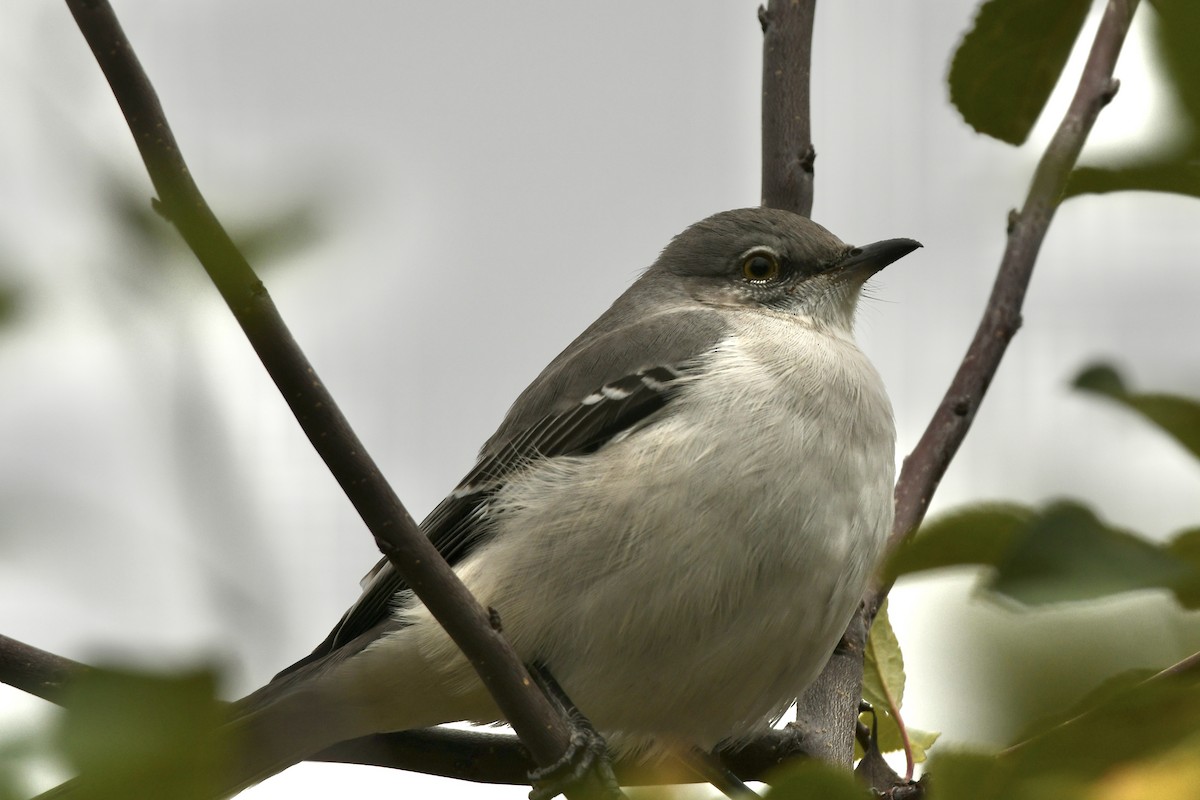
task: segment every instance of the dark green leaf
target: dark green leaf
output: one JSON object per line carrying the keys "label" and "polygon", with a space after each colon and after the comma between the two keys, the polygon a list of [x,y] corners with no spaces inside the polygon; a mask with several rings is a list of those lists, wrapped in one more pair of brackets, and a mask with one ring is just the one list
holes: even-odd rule
{"label": "dark green leaf", "polygon": [[176,800],[197,800],[214,796],[223,759],[216,733],[222,718],[222,707],[214,698],[215,677],[209,670],[176,675],[154,675],[125,670],[100,669],[88,672],[70,686],[58,739],[65,754],[79,773],[79,795],[91,798],[167,797]]}
{"label": "dark green leaf", "polygon": [[1153,160],[1108,167],[1082,167],[1072,171],[1063,198],[1089,193],[1098,194],[1120,191],[1150,191],[1174,193],[1187,196],[1200,197],[1200,159],[1187,153],[1173,150],[1168,152],[1153,154]]}
{"label": "dark green leaf", "polygon": [[1175,586],[1175,595],[1180,604],[1189,609],[1200,609],[1200,528],[1193,528],[1181,532],[1172,539],[1167,546],[1168,551],[1181,561],[1191,567],[1192,573]]}
{"label": "dark green leaf", "polygon": [[1006,798],[995,776],[1001,770],[994,755],[962,751],[939,750],[931,759],[928,767],[930,800],[998,800]]}
{"label": "dark green leaf", "polygon": [[1200,49],[1196,46],[1200,38],[1200,4],[1192,0],[1150,0],[1158,18],[1154,27],[1154,43],[1156,53],[1175,94],[1192,127],[1193,135],[1200,127]]}
{"label": "dark green leaf", "polygon": [[988,588],[1026,605],[1086,600],[1126,591],[1153,588],[1172,588],[1192,574],[1189,567],[1163,549],[1143,539],[1104,525],[1087,507],[1071,502],[1059,502],[1048,507],[1031,522],[1023,535],[1016,540],[988,582]]}
{"label": "dark green leaf", "polygon": [[1073,381],[1076,388],[1097,393],[1114,400],[1139,413],[1170,435],[1195,457],[1200,459],[1200,403],[1192,399],[1166,394],[1133,393],[1128,391],[1123,380],[1111,366],[1101,364],[1089,366]]}
{"label": "dark green leaf", "polygon": [[949,74],[950,98],[968,124],[978,131],[1015,145],[1025,141],[1057,82],[1088,12],[1090,0],[988,0],[980,8],[972,28],[964,37],[954,57]]}
{"label": "dark green leaf", "polygon": [[805,761],[785,766],[769,778],[771,788],[765,796],[769,800],[812,800],[817,797],[823,800],[867,800],[873,796],[866,788],[859,784],[849,771],[816,761]]}
{"label": "dark green leaf", "polygon": [[1126,396],[1127,390],[1122,377],[1111,365],[1103,363],[1097,363],[1088,366],[1073,380],[1073,386],[1078,389],[1094,392],[1117,398]]}
{"label": "dark green leaf", "polygon": [[919,571],[949,567],[971,565],[994,565],[1000,561],[1032,517],[1033,512],[1019,505],[998,503],[972,506],[945,514],[923,525],[915,536],[898,549],[884,569],[888,579]]}

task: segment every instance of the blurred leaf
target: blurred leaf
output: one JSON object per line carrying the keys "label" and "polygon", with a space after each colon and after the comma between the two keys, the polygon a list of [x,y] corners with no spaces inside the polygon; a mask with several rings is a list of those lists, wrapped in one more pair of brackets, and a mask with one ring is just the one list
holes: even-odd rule
{"label": "blurred leaf", "polygon": [[1193,573],[1186,577],[1175,586],[1175,596],[1182,606],[1192,610],[1200,608],[1200,528],[1192,528],[1180,532],[1168,543],[1167,548],[1170,553],[1184,563],[1190,565]]}
{"label": "blurred leaf", "polygon": [[1193,0],[1151,0],[1156,12],[1150,46],[1159,61],[1159,74],[1177,101],[1176,113],[1156,121],[1156,128],[1174,133],[1172,142],[1154,151],[1142,152],[1099,166],[1087,166],[1076,169],[1070,177],[1065,196],[1130,190],[1168,192],[1200,198],[1200,141],[1196,138],[1200,129],[1200,49],[1195,45],[1200,39],[1200,4]]}
{"label": "blurred leaf", "polygon": [[927,770],[929,786],[929,800],[998,800],[1004,796],[991,775],[999,770],[996,755],[962,751],[939,750],[931,759]]}
{"label": "blurred leaf", "polygon": [[[250,220],[222,220],[232,239],[249,262],[257,269],[280,257],[309,246],[320,237],[324,206],[322,198],[315,193],[295,199],[289,206],[272,210],[269,215]],[[114,215],[119,226],[147,250],[144,263],[158,269],[170,258],[187,252],[187,246],[171,223],[156,212],[149,196],[140,188],[136,188],[121,178],[108,179],[105,190],[109,198],[107,205]]]}
{"label": "blurred leaf", "polygon": [[1177,746],[1160,755],[1152,755],[1142,760],[1129,763],[1108,772],[1103,779],[1096,782],[1089,796],[1090,800],[1163,800],[1167,798],[1184,798],[1196,796],[1200,781],[1200,749],[1195,734]]}
{"label": "blurred leaf", "polygon": [[1128,393],[1123,379],[1117,371],[1110,365],[1102,363],[1088,365],[1073,381],[1073,386],[1078,389],[1094,392],[1117,398],[1122,398]]}
{"label": "blurred leaf", "polygon": [[1154,155],[1153,160],[1110,167],[1079,167],[1071,173],[1064,194],[1064,198],[1085,194],[1100,194],[1119,191],[1150,191],[1174,193],[1189,196],[1200,197],[1200,158],[1185,152],[1173,150]]}
{"label": "blurred leaf", "polygon": [[40,741],[35,741],[32,736],[26,734],[0,741],[0,800],[22,800],[28,796],[28,791],[23,785],[24,781],[19,779],[20,765],[27,764],[30,759],[43,755],[39,750]]}
{"label": "blurred leaf", "polygon": [[57,738],[64,753],[80,773],[78,784],[82,796],[97,798],[161,797],[185,800],[214,797],[219,784],[216,779],[223,762],[216,731],[223,717],[222,705],[215,700],[215,675],[210,671],[166,675],[97,668],[71,684],[63,705],[66,709]]}
{"label": "blurred leaf", "polygon": [[1200,5],[1193,0],[1150,0],[1157,15],[1153,28],[1155,52],[1161,61],[1166,77],[1195,130],[1200,119],[1200,50],[1195,46],[1200,39]]}
{"label": "blurred leaf", "polygon": [[1000,561],[1032,517],[1033,511],[1019,505],[994,503],[971,506],[950,512],[922,525],[918,533],[903,545],[893,554],[885,568],[885,575],[890,581],[902,575],[925,570],[968,565],[994,565]]}
{"label": "blurred leaf", "polygon": [[[1182,794],[1172,790],[1177,786],[1169,767],[1186,763],[1200,765],[1200,693],[1193,679],[1158,678],[1148,681],[1131,674],[1105,684],[1072,711],[1053,720],[1000,755],[939,751],[929,760],[930,800],[1007,800],[1015,797],[1024,800],[1134,800],[1196,796],[1194,781]],[[1158,795],[1145,793],[1154,786],[1166,792]],[[1191,776],[1192,770],[1186,768],[1181,774]]]}
{"label": "blurred leaf", "polygon": [[[1177,593],[1181,603],[1190,607],[1200,604],[1200,552],[1193,552],[1189,538],[1178,543],[1178,552],[1105,525],[1085,506],[1072,502],[1057,502],[1037,511],[1010,504],[978,505],[954,511],[922,526],[915,537],[892,556],[884,575],[892,577],[940,567],[975,565],[994,568],[985,582],[985,588],[1028,606],[1093,599],[1117,593],[1142,589],[1167,589]],[[1091,372],[1086,379],[1092,391],[1121,391],[1119,377],[1102,371]],[[1194,542],[1195,551],[1200,551],[1200,537]]]}
{"label": "blurred leaf", "polygon": [[812,800],[817,797],[823,800],[867,800],[873,796],[865,787],[859,784],[850,771],[817,761],[803,761],[786,765],[769,778],[770,788],[764,797],[768,800]]}
{"label": "blurred leaf", "polygon": [[[1200,731],[1200,694],[1193,676],[1139,680],[1133,674],[1105,684],[1054,725],[1048,727],[1007,751],[1003,757],[1013,771],[1026,774],[1068,774],[1091,780],[1105,778],[1121,765],[1160,757]],[[1194,750],[1193,758],[1200,757],[1200,750]],[[1122,689],[1121,682],[1134,683]]]}
{"label": "blurred leaf", "polygon": [[231,236],[249,262],[257,267],[266,266],[272,261],[310,246],[322,236],[321,221],[323,210],[317,197],[303,197],[287,207],[276,210],[268,217],[234,223],[230,231]]}
{"label": "blurred leaf", "polygon": [[953,59],[948,80],[951,100],[965,120],[977,131],[1017,146],[1025,141],[1057,82],[1088,12],[1091,0],[987,0],[979,9],[972,28],[964,37]]}
{"label": "blurred leaf", "polygon": [[1192,399],[1166,394],[1132,393],[1127,390],[1125,383],[1114,368],[1106,364],[1095,364],[1084,369],[1073,383],[1076,388],[1096,393],[1112,399],[1141,414],[1173,437],[1195,457],[1200,459],[1200,403]]}
{"label": "blurred leaf", "polygon": [[10,323],[14,319],[19,308],[19,292],[15,287],[10,285],[0,284],[0,326]]}
{"label": "blurred leaf", "polygon": [[1030,522],[1023,535],[1018,537],[987,583],[988,588],[1026,605],[1035,605],[1092,599],[1125,591],[1153,588],[1172,588],[1190,574],[1188,567],[1164,549],[1136,536],[1104,525],[1088,508],[1076,503],[1063,501],[1050,505]]}

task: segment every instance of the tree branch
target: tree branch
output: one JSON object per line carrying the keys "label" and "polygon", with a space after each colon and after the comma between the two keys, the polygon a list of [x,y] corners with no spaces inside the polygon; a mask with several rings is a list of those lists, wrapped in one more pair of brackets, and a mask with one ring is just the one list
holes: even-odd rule
{"label": "tree branch", "polygon": [[808,218],[812,211],[815,150],[811,140],[810,99],[811,49],[816,0],[770,1],[767,7],[758,9],[764,35],[762,110],[762,206],[791,210]]}
{"label": "tree branch", "polygon": [[893,547],[918,528],[940,481],[972,423],[979,406],[1013,335],[1021,325],[1021,308],[1037,256],[1085,140],[1102,108],[1112,99],[1119,85],[1111,76],[1138,0],[1109,0],[1073,99],[1036,169],[1022,211],[1010,215],[1007,244],[991,294],[976,333],[944,397],[915,449],[905,460],[895,492],[896,514],[889,545]]}
{"label": "tree branch", "polygon": [[[381,766],[476,782],[525,785],[529,770],[536,765],[527,748],[516,736],[442,728],[432,728],[369,736],[337,744],[315,755],[309,760]],[[60,705],[63,691],[71,680],[92,667],[39,649],[0,634],[0,682]],[[768,733],[741,747],[725,749],[716,753],[724,764],[745,780],[761,779],[773,768],[790,759],[809,756],[807,737],[791,727]],[[642,785],[670,782],[699,782],[698,778],[686,771],[667,776],[640,758],[614,763],[615,774],[624,785]]]}
{"label": "tree branch", "polygon": [[[525,784],[527,772],[533,765],[528,752],[515,736],[441,728],[374,735],[341,743],[316,755],[310,760],[375,765],[483,783],[504,784]],[[791,759],[808,756],[803,735],[789,727],[770,732],[741,747],[720,749],[716,754],[724,766],[744,780],[763,780],[774,768]],[[664,772],[663,765],[635,757],[614,762],[614,772],[622,785],[654,785],[704,782],[690,771]]]}
{"label": "tree branch", "polygon": [[39,649],[6,636],[0,635],[0,682],[6,684],[53,703],[60,703],[63,690],[70,681],[91,667]]}
{"label": "tree branch", "polygon": [[541,765],[552,765],[566,751],[569,733],[564,719],[534,685],[523,664],[405,509],[349,425],[291,335],[262,284],[208,206],[191,177],[155,93],[107,0],[66,0],[69,8],[118,100],[157,193],[159,210],[175,225],[217,287],[309,439],[374,536],[378,546],[463,651],[508,720]]}

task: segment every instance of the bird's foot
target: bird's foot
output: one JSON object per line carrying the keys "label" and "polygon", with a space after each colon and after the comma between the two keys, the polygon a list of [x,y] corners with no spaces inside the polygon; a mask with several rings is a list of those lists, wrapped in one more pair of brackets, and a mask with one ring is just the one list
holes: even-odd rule
{"label": "bird's foot", "polygon": [[529,771],[529,778],[533,788],[529,794],[530,800],[549,800],[586,781],[599,789],[599,797],[614,798],[623,797],[608,759],[607,746],[603,738],[585,721],[572,714],[572,729],[567,749],[556,763]]}
{"label": "bird's foot", "polygon": [[565,713],[571,727],[568,747],[556,763],[530,771],[528,776],[533,787],[529,795],[530,800],[548,800],[571,789],[587,787],[587,796],[612,800],[624,798],[610,763],[606,742],[583,714],[574,704],[544,664],[536,663],[530,666],[532,674],[548,697]]}

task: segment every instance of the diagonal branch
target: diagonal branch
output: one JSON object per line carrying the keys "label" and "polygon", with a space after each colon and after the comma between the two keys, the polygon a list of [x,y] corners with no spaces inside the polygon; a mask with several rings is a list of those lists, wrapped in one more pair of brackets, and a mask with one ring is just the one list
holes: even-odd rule
{"label": "diagonal branch", "polygon": [[1021,324],[1021,308],[1040,247],[1066,188],[1066,184],[1086,139],[1102,108],[1114,97],[1119,83],[1111,76],[1139,0],[1108,0],[1079,84],[1069,108],[1037,166],[1023,208],[1009,217],[1008,241],[991,294],[978,329],[944,397],[915,449],[905,460],[895,492],[896,514],[890,543],[893,547],[917,529],[924,517],[934,492],[967,432],[1010,341]]}
{"label": "diagonal branch", "polygon": [[379,547],[464,652],[507,719],[542,766],[552,765],[566,750],[569,737],[567,723],[539,691],[515,653],[410,516],[362,445],[291,335],[262,284],[208,206],[191,177],[155,93],[107,0],[66,0],[69,7],[117,99],[157,192],[160,212],[176,226],[220,292],[309,439],[374,536]]}
{"label": "diagonal branch", "polygon": [[36,648],[6,636],[0,635],[0,682],[9,685],[50,702],[59,703],[65,687],[72,679],[91,668],[83,664]]}

